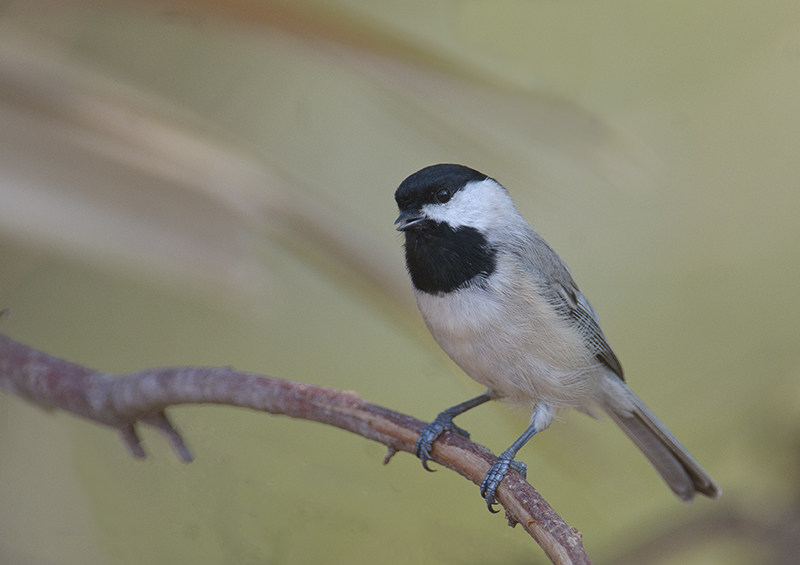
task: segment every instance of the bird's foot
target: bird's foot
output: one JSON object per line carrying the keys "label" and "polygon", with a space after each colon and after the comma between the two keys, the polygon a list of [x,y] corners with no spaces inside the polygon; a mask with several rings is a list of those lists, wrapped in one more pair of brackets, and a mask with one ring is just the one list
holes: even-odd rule
{"label": "bird's foot", "polygon": [[429,468],[427,463],[430,458],[433,445],[436,439],[444,433],[450,431],[468,439],[470,436],[466,430],[455,425],[452,420],[452,416],[444,413],[438,415],[435,419],[422,430],[415,446],[415,453],[421,460],[424,468],[428,471],[435,471]]}
{"label": "bird's foot", "polygon": [[503,479],[507,475],[509,468],[514,470],[524,478],[526,478],[527,472],[527,467],[525,463],[516,461],[504,453],[499,456],[490,468],[480,486],[480,492],[485,501],[490,512],[494,513],[499,512],[492,507],[498,503],[495,498],[495,494],[496,490]]}

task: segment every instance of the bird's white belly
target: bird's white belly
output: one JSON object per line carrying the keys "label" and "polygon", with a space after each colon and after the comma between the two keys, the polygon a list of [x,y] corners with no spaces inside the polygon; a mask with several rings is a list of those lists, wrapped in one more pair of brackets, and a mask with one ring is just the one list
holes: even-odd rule
{"label": "bird's white belly", "polygon": [[[598,366],[575,331],[549,307],[535,302],[538,292],[515,293],[514,308],[503,292],[479,288],[465,288],[454,292],[436,295],[417,292],[417,301],[427,326],[440,347],[474,380],[482,384],[513,404],[527,407],[536,402],[545,402],[554,408],[567,407],[586,409],[593,399],[597,380]],[[533,297],[520,300],[520,296]]]}

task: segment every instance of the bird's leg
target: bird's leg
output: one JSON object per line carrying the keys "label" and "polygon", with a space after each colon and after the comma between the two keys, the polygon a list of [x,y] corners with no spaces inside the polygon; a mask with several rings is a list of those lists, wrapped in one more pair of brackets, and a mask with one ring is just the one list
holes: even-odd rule
{"label": "bird's leg", "polygon": [[424,468],[429,471],[434,471],[429,468],[427,463],[429,459],[434,441],[445,431],[451,431],[469,439],[469,433],[465,430],[457,426],[453,423],[453,419],[457,416],[494,398],[493,394],[490,390],[476,397],[456,405],[445,410],[438,414],[435,419],[422,430],[415,446],[415,453],[421,460]]}
{"label": "bird's leg", "polygon": [[518,451],[537,433],[549,427],[554,417],[554,412],[548,405],[540,403],[535,406],[530,419],[530,425],[518,439],[496,459],[490,468],[481,484],[480,489],[481,494],[485,499],[489,510],[494,513],[493,505],[497,502],[494,495],[500,483],[506,475],[510,466],[525,478],[527,469],[524,463],[515,461],[514,459]]}

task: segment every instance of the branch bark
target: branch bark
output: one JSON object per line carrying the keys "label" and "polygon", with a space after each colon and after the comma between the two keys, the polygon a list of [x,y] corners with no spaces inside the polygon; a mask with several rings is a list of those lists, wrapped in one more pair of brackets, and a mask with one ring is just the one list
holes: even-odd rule
{"label": "branch bark", "polygon": [[[193,459],[180,434],[170,423],[164,410],[169,406],[184,404],[213,404],[243,407],[332,425],[386,445],[389,451],[384,464],[398,451],[414,453],[415,442],[425,422],[363,400],[353,393],[239,371],[230,368],[186,367],[155,368],[117,376],[92,370],[26,346],[0,334],[0,388],[43,407],[60,409],[117,430],[122,441],[135,458],[144,458],[145,454],[136,432],[136,424],[152,425],[166,436],[177,456],[187,463]],[[510,525],[520,524],[542,548],[554,564],[589,564],[579,532],[569,527],[536,490],[512,470],[498,488],[497,499],[503,505]],[[447,433],[435,442],[431,460],[464,476],[478,486],[496,457],[488,449],[456,434]]]}

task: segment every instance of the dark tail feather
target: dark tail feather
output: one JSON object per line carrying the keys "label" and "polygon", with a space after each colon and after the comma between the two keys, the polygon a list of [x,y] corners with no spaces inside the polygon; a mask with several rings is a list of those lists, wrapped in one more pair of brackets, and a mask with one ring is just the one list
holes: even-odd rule
{"label": "dark tail feather", "polygon": [[698,492],[715,500],[721,496],[721,490],[710,476],[702,468],[689,453],[638,397],[630,393],[635,402],[635,408],[631,413],[620,414],[610,409],[606,411],[615,422],[630,438],[645,455],[664,481],[679,498],[690,503]]}

